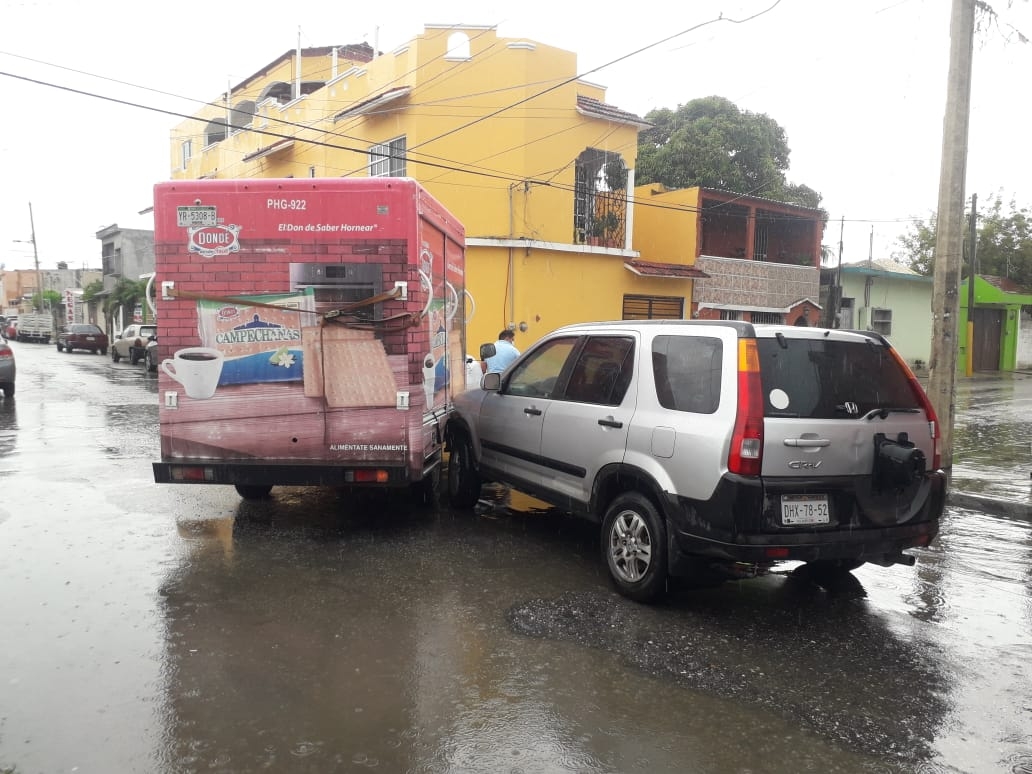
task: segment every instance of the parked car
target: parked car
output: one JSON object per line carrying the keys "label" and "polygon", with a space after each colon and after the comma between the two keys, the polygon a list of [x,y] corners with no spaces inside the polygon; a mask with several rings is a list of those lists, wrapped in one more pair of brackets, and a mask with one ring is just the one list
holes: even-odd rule
{"label": "parked car", "polygon": [[156,335],[157,327],[153,324],[130,324],[121,333],[117,335],[111,345],[111,357],[114,362],[118,362],[123,358],[128,359],[131,364],[135,365],[144,360],[147,343],[150,337]]}
{"label": "parked car", "polygon": [[0,389],[8,401],[13,398],[15,394],[16,368],[14,353],[11,347],[6,343],[0,343]]}
{"label": "parked car", "polygon": [[58,334],[56,345],[57,350],[70,353],[74,350],[88,350],[94,354],[106,355],[109,343],[108,336],[97,325],[82,323],[75,323],[61,329]]}
{"label": "parked car", "polygon": [[17,326],[18,316],[11,316],[6,319],[3,328],[3,338],[6,340],[17,340]]}
{"label": "parked car", "polygon": [[803,561],[813,576],[845,573],[867,562],[885,566],[916,562],[904,549],[927,545],[937,533],[945,502],[946,476],[940,468],[938,422],[929,399],[900,354],[878,333],[723,321],[656,321],[581,324],[560,329],[538,341],[502,374],[485,374],[480,389],[455,394],[456,413],[448,422],[448,490],[454,507],[472,507],[484,481],[500,481],[600,524],[603,557],[616,589],[630,598],[648,602],[667,589],[668,575],[710,581],[763,574],[780,561]]}
{"label": "parked car", "polygon": [[147,371],[152,372],[156,372],[158,368],[158,361],[157,338],[156,334],[150,337],[145,349],[145,363]]}

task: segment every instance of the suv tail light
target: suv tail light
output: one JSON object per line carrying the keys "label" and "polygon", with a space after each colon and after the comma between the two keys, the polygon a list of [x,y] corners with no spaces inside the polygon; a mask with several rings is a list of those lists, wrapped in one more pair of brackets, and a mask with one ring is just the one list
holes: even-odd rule
{"label": "suv tail light", "polygon": [[737,413],[728,460],[728,470],[733,473],[750,476],[758,476],[761,470],[763,442],[764,412],[758,350],[755,339],[738,339],[738,396]]}
{"label": "suv tail light", "polygon": [[896,349],[889,348],[893,358],[906,375],[916,399],[924,411],[928,420],[933,447],[933,453],[931,463],[931,470],[939,470],[941,463],[940,440],[940,429],[936,413],[925,391],[912,370]]}

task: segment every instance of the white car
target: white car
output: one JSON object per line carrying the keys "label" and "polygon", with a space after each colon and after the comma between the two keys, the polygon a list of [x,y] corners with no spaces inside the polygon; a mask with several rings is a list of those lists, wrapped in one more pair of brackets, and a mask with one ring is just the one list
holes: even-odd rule
{"label": "white car", "polygon": [[110,344],[111,356],[112,360],[117,363],[123,358],[128,359],[132,365],[136,365],[145,359],[147,345],[151,337],[156,336],[157,328],[155,324],[133,324],[126,327]]}

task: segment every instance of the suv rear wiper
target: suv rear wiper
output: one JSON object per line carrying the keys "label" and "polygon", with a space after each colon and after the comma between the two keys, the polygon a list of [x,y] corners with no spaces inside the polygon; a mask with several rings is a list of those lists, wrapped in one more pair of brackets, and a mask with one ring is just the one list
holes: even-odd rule
{"label": "suv rear wiper", "polygon": [[921,409],[912,407],[881,407],[873,409],[866,414],[864,418],[870,420],[878,417],[884,420],[888,417],[890,413],[920,413]]}

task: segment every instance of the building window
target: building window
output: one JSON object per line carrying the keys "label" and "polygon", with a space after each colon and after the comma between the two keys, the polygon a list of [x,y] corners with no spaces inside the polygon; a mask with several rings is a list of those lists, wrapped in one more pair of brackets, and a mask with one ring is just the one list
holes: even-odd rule
{"label": "building window", "polygon": [[892,309],[872,308],[871,329],[885,336],[890,336],[892,327]]}
{"label": "building window", "polygon": [[205,146],[209,146],[218,142],[220,142],[226,138],[226,125],[224,120],[212,120],[207,125],[205,131]]}
{"label": "building window", "polygon": [[469,36],[462,32],[455,32],[448,37],[447,44],[447,50],[444,58],[447,60],[465,61],[471,58],[471,50]]}
{"label": "building window", "polygon": [[402,136],[391,140],[385,143],[372,146],[369,150],[369,177],[404,177],[406,173],[406,138]]}
{"label": "building window", "polygon": [[618,248],[624,247],[627,212],[627,188],[628,171],[621,156],[613,152],[592,148],[588,148],[577,157],[575,167],[574,215],[573,220],[573,243]]}
{"label": "building window", "polygon": [[192,157],[192,140],[188,139],[183,142],[181,146],[181,168],[186,169]]}
{"label": "building window", "polygon": [[729,310],[725,309],[720,311],[720,319],[730,321],[737,321],[741,319],[741,312],[738,310]]}
{"label": "building window", "polygon": [[776,312],[766,312],[754,311],[751,315],[751,322],[758,324],[780,324],[784,323],[784,315]]}
{"label": "building window", "polygon": [[683,319],[684,307],[684,297],[661,297],[634,295],[624,295],[623,302],[622,319],[628,320],[643,319]]}

